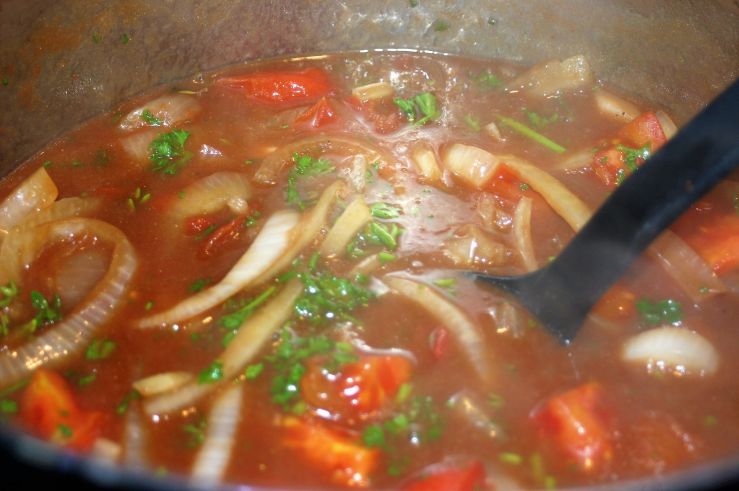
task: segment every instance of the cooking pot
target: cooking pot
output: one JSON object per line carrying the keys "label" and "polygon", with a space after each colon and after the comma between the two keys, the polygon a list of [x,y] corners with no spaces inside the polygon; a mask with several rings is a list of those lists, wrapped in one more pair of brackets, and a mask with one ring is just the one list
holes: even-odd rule
{"label": "cooking pot", "polygon": [[[532,63],[584,53],[598,77],[621,93],[667,110],[680,125],[739,75],[739,3],[735,0],[664,2],[656,0],[551,0],[547,2],[522,2],[514,0],[410,0],[360,1],[210,0],[115,1],[91,0],[3,0],[0,4],[0,172],[3,176],[47,143],[91,117],[112,109],[117,103],[151,88],[249,59],[345,50],[415,48]],[[186,483],[110,467],[53,449],[46,444],[0,425],[0,482],[2,488],[70,485],[77,489],[184,489]],[[739,486],[739,455],[726,460],[661,478],[617,484],[612,489],[695,489]]]}

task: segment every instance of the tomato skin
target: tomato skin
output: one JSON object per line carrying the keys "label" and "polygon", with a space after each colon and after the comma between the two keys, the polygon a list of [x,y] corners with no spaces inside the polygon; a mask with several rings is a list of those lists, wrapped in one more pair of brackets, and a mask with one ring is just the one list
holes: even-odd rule
{"label": "tomato skin", "polygon": [[336,119],[336,114],[333,108],[326,98],[327,97],[322,97],[319,101],[307,110],[296,117],[295,122],[298,123],[307,123],[312,127],[317,128],[330,123]]}
{"label": "tomato skin", "polygon": [[331,480],[337,484],[350,487],[367,487],[369,483],[369,477],[377,467],[380,451],[364,447],[357,443],[358,438],[324,426],[317,422],[289,416],[282,419],[281,424],[284,431],[283,446],[296,450],[304,459],[323,472],[329,473]]}
{"label": "tomato skin", "polygon": [[81,451],[89,450],[99,435],[105,418],[103,414],[98,412],[90,412],[79,409],[67,382],[62,376],[52,371],[42,368],[36,371],[21,397],[19,416],[22,424],[39,437],[69,448]]}
{"label": "tomato skin", "polygon": [[199,257],[204,258],[214,257],[218,255],[238,242],[246,230],[246,223],[249,217],[243,216],[239,216],[227,222],[219,227],[208,236],[205,241],[199,252]]}
{"label": "tomato skin", "polygon": [[240,89],[245,96],[258,102],[270,105],[298,104],[314,100],[327,95],[333,91],[333,85],[328,76],[323,70],[316,68],[310,68],[300,71],[268,71],[234,77],[229,77],[218,80],[216,84]]}
{"label": "tomato skin", "polygon": [[628,123],[619,130],[618,135],[627,145],[637,147],[643,147],[649,144],[651,153],[657,151],[667,140],[658,118],[655,113],[650,111],[643,113],[632,121]]}
{"label": "tomato skin", "polygon": [[685,241],[702,257],[717,274],[722,274],[739,267],[739,214],[725,214],[716,216],[703,218],[698,226],[695,232],[685,237]]}
{"label": "tomato skin", "polygon": [[480,489],[483,484],[485,476],[485,472],[484,467],[480,461],[476,461],[463,467],[449,467],[412,481],[402,487],[402,491],[472,491],[476,489]]}
{"label": "tomato skin", "polygon": [[328,373],[323,367],[323,360],[317,359],[310,364],[307,372],[301,381],[301,392],[306,402],[314,406],[348,417],[372,413],[381,409],[389,398],[394,397],[401,385],[410,378],[412,366],[410,361],[401,356],[362,356],[359,361],[345,365],[337,374]]}
{"label": "tomato skin", "polygon": [[594,472],[603,470],[613,458],[613,447],[609,418],[605,409],[605,394],[599,384],[591,382],[576,387],[566,392],[551,397],[532,411],[531,418],[536,425],[543,440],[552,447],[556,456],[564,456],[575,464],[583,472]]}

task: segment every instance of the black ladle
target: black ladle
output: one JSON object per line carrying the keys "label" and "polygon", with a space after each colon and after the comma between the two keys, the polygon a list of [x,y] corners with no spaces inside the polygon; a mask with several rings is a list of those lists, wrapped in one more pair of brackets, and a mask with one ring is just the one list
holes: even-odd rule
{"label": "black ladle", "polygon": [[633,261],[655,238],[690,206],[739,164],[739,80],[737,80],[616,189],[572,240],[550,264],[536,271],[520,276],[503,277],[472,273],[475,278],[489,283],[508,292],[566,345],[574,339],[591,308],[601,297],[625,272]]}

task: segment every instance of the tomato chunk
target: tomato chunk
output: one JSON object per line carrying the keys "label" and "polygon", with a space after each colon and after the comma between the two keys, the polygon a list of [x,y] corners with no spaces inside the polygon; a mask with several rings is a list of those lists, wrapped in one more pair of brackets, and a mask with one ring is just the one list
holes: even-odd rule
{"label": "tomato chunk", "polygon": [[717,216],[705,218],[697,228],[696,232],[685,237],[686,242],[703,258],[716,273],[720,274],[725,273],[739,267],[739,214],[726,214]]}
{"label": "tomato chunk", "polygon": [[300,71],[274,71],[262,72],[234,77],[229,77],[218,80],[217,84],[240,89],[244,95],[253,100],[270,105],[298,104],[317,99],[327,95],[333,91],[333,85],[325,72],[317,68],[311,68]]}
{"label": "tomato chunk", "polygon": [[357,443],[358,438],[326,427],[316,422],[308,420],[302,420],[292,416],[283,418],[281,425],[284,430],[283,446],[294,449],[307,461],[320,470],[329,474],[331,480],[337,484],[352,487],[367,487],[369,483],[369,477],[377,467],[380,454],[379,450],[366,448]]}
{"label": "tomato chunk", "polygon": [[477,460],[465,466],[459,467],[446,467],[418,479],[412,481],[402,487],[402,491],[471,491],[482,488],[485,476],[485,471],[482,463]]}
{"label": "tomato chunk", "polygon": [[649,145],[652,152],[658,150],[667,140],[658,118],[654,112],[645,112],[632,121],[628,123],[619,130],[618,137],[624,140],[624,143],[638,147]]}
{"label": "tomato chunk", "polygon": [[587,383],[551,398],[535,409],[531,416],[544,440],[550,443],[557,455],[566,457],[567,461],[574,462],[582,471],[589,472],[604,469],[613,457],[612,438],[609,426],[609,419],[604,409],[605,395],[600,385],[596,383]]}
{"label": "tomato chunk", "polygon": [[607,320],[614,322],[630,318],[635,315],[636,311],[635,306],[636,296],[632,291],[621,285],[617,284],[610,288],[594,307],[592,313],[597,315]]}
{"label": "tomato chunk", "polygon": [[313,361],[309,366],[308,371],[301,381],[301,391],[307,403],[344,416],[372,413],[382,408],[386,401],[394,397],[401,385],[410,378],[412,365],[408,359],[398,356],[362,356],[359,361],[343,366],[339,373],[331,373],[323,367],[323,362],[319,359]]}
{"label": "tomato chunk", "polygon": [[83,411],[79,408],[67,383],[62,376],[52,371],[43,368],[36,371],[21,397],[19,414],[22,424],[35,434],[42,438],[73,449],[83,451],[90,448],[99,435],[104,421],[103,413]]}
{"label": "tomato chunk", "polygon": [[296,123],[307,123],[314,128],[318,128],[335,120],[336,116],[334,109],[325,97],[322,97],[317,103],[307,110],[299,115],[295,120]]}

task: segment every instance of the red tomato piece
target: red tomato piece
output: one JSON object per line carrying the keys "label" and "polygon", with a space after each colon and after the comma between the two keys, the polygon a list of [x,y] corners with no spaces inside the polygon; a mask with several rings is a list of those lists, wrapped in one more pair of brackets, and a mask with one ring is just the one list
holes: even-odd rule
{"label": "red tomato piece", "polygon": [[206,258],[216,256],[228,249],[236,244],[246,231],[246,222],[249,218],[244,216],[239,216],[218,227],[214,232],[207,236],[206,240],[199,252],[200,257]]}
{"label": "red tomato piece", "polygon": [[322,97],[317,103],[307,110],[299,115],[295,120],[296,123],[309,123],[312,127],[317,128],[329,123],[335,120],[336,116],[334,109],[325,97]]}
{"label": "red tomato piece", "polygon": [[517,175],[504,165],[500,165],[493,178],[488,183],[488,189],[500,199],[510,205],[515,206],[523,196],[527,196],[531,197],[535,194]]}
{"label": "red tomato piece", "polygon": [[407,124],[407,119],[397,105],[395,105],[391,98],[386,98],[370,100],[365,102],[360,102],[354,97],[350,102],[360,111],[367,121],[378,134],[388,134],[396,131]]}
{"label": "red tomato piece", "polygon": [[273,105],[298,104],[323,97],[333,92],[333,85],[327,74],[323,70],[316,68],[311,68],[300,71],[271,71],[255,73],[236,77],[229,77],[218,80],[217,84],[240,89],[249,98],[262,103]]}
{"label": "red tomato piece", "polygon": [[369,477],[377,467],[380,454],[379,450],[366,448],[357,443],[359,437],[328,428],[316,422],[289,416],[280,421],[284,432],[283,445],[288,448],[294,449],[307,461],[320,470],[329,474],[331,480],[337,484],[352,487],[367,487],[369,483]]}
{"label": "red tomato piece", "polygon": [[660,148],[667,140],[658,118],[654,112],[645,112],[632,121],[628,123],[619,130],[618,137],[624,140],[628,146],[643,147],[648,144],[650,145],[650,151],[654,152]]}
{"label": "red tomato piece", "polygon": [[484,467],[481,462],[477,461],[462,467],[447,467],[420,478],[412,481],[402,487],[402,491],[471,491],[479,489],[483,486],[485,475]]}
{"label": "red tomato piece", "polygon": [[703,219],[698,226],[696,232],[685,237],[685,241],[703,258],[716,273],[720,274],[725,273],[739,267],[739,214],[727,214]]}
{"label": "red tomato piece", "polygon": [[587,383],[551,398],[535,409],[531,416],[544,440],[548,442],[556,453],[575,463],[582,471],[591,472],[603,469],[613,459],[612,437],[609,426],[609,419],[604,409],[605,395],[600,385],[596,383]]}
{"label": "red tomato piece", "polygon": [[22,423],[32,432],[43,438],[72,449],[83,451],[89,449],[100,434],[104,418],[103,413],[83,411],[79,408],[67,383],[62,376],[52,371],[41,368],[36,371],[21,397],[19,417]]}
{"label": "red tomato piece", "polygon": [[597,152],[594,156],[592,167],[593,171],[603,184],[613,189],[632,172],[626,166],[623,153],[614,146]]}
{"label": "red tomato piece", "polygon": [[623,286],[616,284],[604,294],[604,295],[593,308],[592,313],[597,315],[607,320],[615,322],[627,319],[633,317],[636,312],[635,306],[636,296],[632,291]]}
{"label": "red tomato piece", "polygon": [[216,219],[212,216],[196,216],[190,218],[186,220],[185,227],[185,233],[188,235],[197,235],[202,233],[208,229],[208,228],[216,225]]}
{"label": "red tomato piece", "polygon": [[329,373],[323,366],[323,360],[318,358],[311,363],[306,374],[301,381],[301,391],[307,403],[345,416],[371,413],[382,408],[386,401],[395,396],[400,386],[410,378],[412,364],[406,358],[398,356],[363,356],[359,361],[343,366],[338,374]]}

